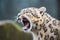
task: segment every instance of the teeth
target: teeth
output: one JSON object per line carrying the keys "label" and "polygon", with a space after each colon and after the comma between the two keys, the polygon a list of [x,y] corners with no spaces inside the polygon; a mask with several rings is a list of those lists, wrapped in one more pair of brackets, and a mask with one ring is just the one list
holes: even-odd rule
{"label": "teeth", "polygon": [[28,29],[29,23],[28,23],[22,28],[24,29]]}

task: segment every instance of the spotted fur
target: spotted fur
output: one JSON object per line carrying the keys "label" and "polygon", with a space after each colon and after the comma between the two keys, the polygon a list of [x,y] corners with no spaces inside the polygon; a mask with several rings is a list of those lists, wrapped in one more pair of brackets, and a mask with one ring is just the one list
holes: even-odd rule
{"label": "spotted fur", "polygon": [[20,13],[18,13],[17,21],[20,22],[22,22],[23,19],[22,18],[23,16],[27,18],[30,22],[32,27],[31,28],[29,31],[29,32],[33,32],[38,39],[36,40],[58,40],[57,36],[58,34],[58,29],[60,29],[60,21],[54,18],[46,12],[46,8],[44,7],[39,8],[31,7],[30,8],[26,8],[21,10]]}

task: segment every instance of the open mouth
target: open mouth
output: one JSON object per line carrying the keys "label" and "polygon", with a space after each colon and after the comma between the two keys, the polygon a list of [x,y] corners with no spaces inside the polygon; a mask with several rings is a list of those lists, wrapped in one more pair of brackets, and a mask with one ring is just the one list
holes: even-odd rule
{"label": "open mouth", "polygon": [[22,19],[24,27],[23,28],[25,31],[29,29],[30,27],[30,23],[28,19],[24,17],[23,16],[23,21]]}

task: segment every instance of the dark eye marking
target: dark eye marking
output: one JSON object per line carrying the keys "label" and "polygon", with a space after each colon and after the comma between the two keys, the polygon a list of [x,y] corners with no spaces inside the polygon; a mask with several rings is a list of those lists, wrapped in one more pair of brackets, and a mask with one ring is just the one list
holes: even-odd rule
{"label": "dark eye marking", "polygon": [[40,13],[43,17],[44,13],[43,10],[42,12],[41,10]]}
{"label": "dark eye marking", "polygon": [[20,16],[19,14],[18,17]]}

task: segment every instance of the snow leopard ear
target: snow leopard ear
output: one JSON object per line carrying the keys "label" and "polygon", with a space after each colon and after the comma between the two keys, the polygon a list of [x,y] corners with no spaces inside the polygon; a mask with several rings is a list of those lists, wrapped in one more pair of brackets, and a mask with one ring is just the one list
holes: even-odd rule
{"label": "snow leopard ear", "polygon": [[40,7],[39,10],[42,14],[43,13],[46,11],[46,7]]}

